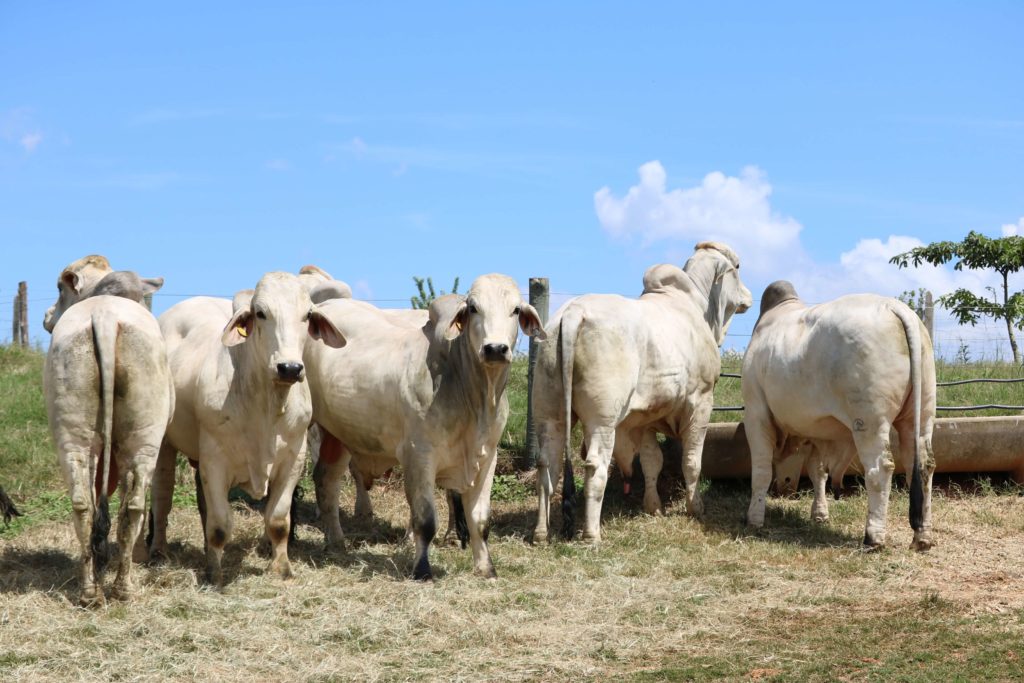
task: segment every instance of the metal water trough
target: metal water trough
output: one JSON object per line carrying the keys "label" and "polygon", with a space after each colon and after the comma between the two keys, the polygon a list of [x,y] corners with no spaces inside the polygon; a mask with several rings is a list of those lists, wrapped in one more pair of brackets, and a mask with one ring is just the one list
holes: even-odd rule
{"label": "metal water trough", "polygon": [[[942,473],[971,472],[1009,472],[1016,482],[1024,484],[1024,416],[937,418],[933,435],[933,448],[936,461],[936,471]],[[731,422],[709,424],[703,452],[702,475],[712,478],[749,478],[751,469],[749,450],[742,423]],[[804,457],[799,457],[775,464],[775,481],[784,483],[787,477],[795,484],[797,476],[806,476]],[[862,472],[856,456],[848,472],[853,474]],[[904,471],[899,458],[894,458],[897,473]]]}

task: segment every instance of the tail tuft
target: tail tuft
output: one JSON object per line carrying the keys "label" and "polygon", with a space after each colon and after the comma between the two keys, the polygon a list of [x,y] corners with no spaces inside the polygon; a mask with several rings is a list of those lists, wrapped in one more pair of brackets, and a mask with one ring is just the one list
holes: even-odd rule
{"label": "tail tuft", "polygon": [[575,517],[576,487],[574,475],[570,457],[566,456],[563,471],[562,504],[563,527],[562,530],[563,537],[567,540],[572,540],[575,530]]}
{"label": "tail tuft", "polygon": [[110,549],[108,540],[111,524],[109,513],[109,505],[107,496],[104,492],[100,497],[94,515],[90,542],[90,546],[93,558],[93,565],[96,582],[100,581],[109,562],[110,556]]}

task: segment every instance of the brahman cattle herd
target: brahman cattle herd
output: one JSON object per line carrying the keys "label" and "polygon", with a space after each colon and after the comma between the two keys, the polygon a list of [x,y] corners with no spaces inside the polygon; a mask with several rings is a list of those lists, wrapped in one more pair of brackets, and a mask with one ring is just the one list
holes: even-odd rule
{"label": "brahman cattle herd", "polygon": [[[228,491],[236,486],[264,502],[265,536],[271,555],[269,569],[284,578],[292,575],[287,545],[294,522],[293,494],[311,450],[318,510],[328,546],[345,543],[338,510],[340,483],[347,470],[356,482],[356,513],[372,513],[367,490],[375,478],[400,465],[410,513],[408,535],[415,546],[413,578],[431,579],[428,551],[436,532],[435,487],[448,491],[449,527],[471,546],[475,573],[496,576],[487,545],[491,494],[498,444],[508,416],[506,385],[519,330],[540,342],[531,399],[539,440],[537,542],[549,539],[551,499],[562,479],[563,535],[573,537],[575,488],[569,442],[572,426],[581,423],[585,458],[583,539],[597,543],[609,465],[614,461],[628,480],[637,454],[645,477],[644,511],[661,511],[656,482],[663,463],[657,433],[682,440],[686,511],[699,518],[703,510],[699,481],[703,445],[720,368],[719,350],[732,318],[754,303],[739,276],[739,258],[726,244],[703,241],[683,267],[663,263],[647,269],[640,298],[593,294],[571,299],[545,327],[513,279],[497,273],[478,277],[465,295],[442,295],[425,311],[384,310],[352,298],[350,288],[313,265],[291,273],[270,272],[231,300],[200,296],[179,302],[155,319],[141,302],[164,282],[113,269],[104,256],[87,256],[67,266],[58,277],[59,298],[46,314],[45,327],[52,335],[44,376],[47,411],[81,549],[81,603],[103,604],[102,574],[111,552],[108,498],[120,485],[117,538],[120,555],[112,596],[123,600],[132,594],[131,561],[164,558],[178,452],[194,466],[209,582],[223,583],[222,556],[233,530]],[[864,469],[869,505],[864,544],[883,545],[895,445],[911,475],[911,522],[916,550],[931,547],[932,432],[935,410],[935,365],[927,332],[913,311],[895,299],[860,294],[809,307],[801,301],[788,281],[768,286],[743,365],[744,423],[752,458],[752,493],[747,522],[761,527],[773,462],[807,446],[815,493],[812,516],[826,520],[825,477],[841,477],[856,452]],[[142,538],[148,491],[150,534]]]}

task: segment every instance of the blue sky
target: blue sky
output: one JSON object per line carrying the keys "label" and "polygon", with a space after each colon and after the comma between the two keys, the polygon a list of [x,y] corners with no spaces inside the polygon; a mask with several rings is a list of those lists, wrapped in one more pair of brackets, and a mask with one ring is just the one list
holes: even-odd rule
{"label": "blue sky", "polygon": [[[960,238],[972,229],[995,235],[1024,229],[1024,59],[1020,50],[1024,11],[1021,3],[793,4],[743,3],[384,4],[370,6],[177,3],[167,7],[41,3],[0,4],[0,228],[6,256],[0,279],[0,337],[9,329],[11,299],[20,279],[29,281],[32,336],[46,343],[40,322],[61,267],[87,253],[104,253],[117,267],[167,279],[155,303],[157,313],[189,294],[224,294],[253,285],[262,273],[316,263],[382,306],[401,306],[413,291],[411,275],[429,275],[443,287],[493,270],[514,276],[524,289],[530,276],[548,276],[556,293],[638,293],[643,269],[656,262],[683,262],[699,239],[720,238],[736,247],[755,300],[770,280],[791,278],[809,301],[862,290],[894,294],[913,286],[982,288],[991,281],[945,269],[908,273],[887,265],[887,256],[921,242]],[[728,346],[742,347],[756,315],[737,318]],[[981,339],[982,328],[948,334]]]}

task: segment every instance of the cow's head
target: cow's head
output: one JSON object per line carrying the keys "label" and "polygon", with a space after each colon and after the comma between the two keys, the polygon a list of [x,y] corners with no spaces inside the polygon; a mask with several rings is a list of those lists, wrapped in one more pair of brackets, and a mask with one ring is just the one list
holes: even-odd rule
{"label": "cow's head", "polygon": [[507,365],[511,360],[519,329],[541,341],[546,338],[540,318],[536,310],[523,299],[515,281],[508,276],[497,274],[480,276],[473,283],[464,300],[446,313],[445,338],[449,340],[462,336],[483,364],[490,365]]}
{"label": "cow's head", "polygon": [[249,352],[259,359],[257,365],[263,365],[273,381],[282,384],[292,384],[303,381],[305,374],[302,359],[304,342],[307,335],[335,348],[345,346],[345,339],[333,324],[313,304],[306,289],[296,276],[288,273],[275,272],[264,275],[257,284],[247,305],[244,298],[236,298],[236,309],[221,335],[224,346],[249,345]]}
{"label": "cow's head", "polygon": [[99,255],[90,255],[77,260],[63,270],[57,281],[58,299],[46,312],[44,319],[44,328],[51,333],[60,318],[66,310],[76,303],[91,296],[103,295],[118,296],[142,303],[144,296],[158,290],[163,284],[163,278],[141,278],[132,271],[113,271],[107,259]]}
{"label": "cow's head", "polygon": [[702,298],[705,302],[705,318],[712,330],[718,345],[722,345],[733,315],[747,311],[753,304],[751,292],[741,281],[739,275],[739,259],[733,250],[725,244],[717,242],[701,242],[695,248],[695,253],[687,262],[684,269],[699,290]]}

